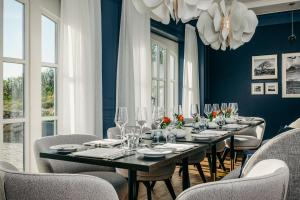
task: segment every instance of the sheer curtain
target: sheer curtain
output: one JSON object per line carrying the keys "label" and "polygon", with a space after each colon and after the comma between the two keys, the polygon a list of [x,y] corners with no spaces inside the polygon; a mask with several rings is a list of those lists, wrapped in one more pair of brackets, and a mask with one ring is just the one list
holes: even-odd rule
{"label": "sheer curtain", "polygon": [[137,107],[146,107],[148,111],[148,119],[150,119],[151,113],[151,66],[150,35],[150,16],[141,14],[136,10],[131,0],[123,0],[121,22],[119,44],[118,64],[117,75],[116,106],[124,106],[128,108],[129,124],[131,125],[135,125],[135,112]]}
{"label": "sheer curtain", "polygon": [[200,105],[200,95],[199,97],[200,90],[199,83],[198,54],[197,37],[196,32],[194,27],[186,23],[185,28],[185,41],[184,54],[183,87],[183,100],[182,98],[183,106],[183,113],[185,117],[190,117],[190,108],[191,104],[198,104],[199,107]]}
{"label": "sheer curtain", "polygon": [[61,68],[59,69],[58,98],[58,134],[94,134],[102,136],[102,83],[101,50],[101,6],[99,0],[61,0],[61,19],[60,48]]}

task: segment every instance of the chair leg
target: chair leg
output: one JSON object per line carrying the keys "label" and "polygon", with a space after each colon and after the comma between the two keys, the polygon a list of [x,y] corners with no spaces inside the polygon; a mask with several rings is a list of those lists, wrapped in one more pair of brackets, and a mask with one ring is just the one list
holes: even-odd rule
{"label": "chair leg", "polygon": [[226,171],[226,169],[223,161],[222,156],[220,152],[218,152],[217,155],[217,157],[220,163],[220,165],[222,168],[225,173]]}
{"label": "chair leg", "polygon": [[226,147],[225,147],[222,157],[223,164],[227,156],[230,151],[230,149]]}
{"label": "chair leg", "polygon": [[239,152],[235,151],[234,162],[237,163],[238,153]]}
{"label": "chair leg", "polygon": [[153,181],[150,186],[152,191],[153,191],[154,187],[155,187],[156,181]]}
{"label": "chair leg", "polygon": [[169,192],[171,195],[173,200],[177,199],[176,198],[176,195],[174,191],[174,188],[173,187],[170,179],[168,179],[164,180],[164,181],[167,187]]}
{"label": "chair leg", "polygon": [[150,182],[148,181],[146,181],[142,183],[145,185],[145,186],[147,190],[147,198],[148,200],[152,200],[151,193],[151,189]]}
{"label": "chair leg", "polygon": [[210,172],[212,178],[212,164],[211,155],[209,154],[207,154],[207,157],[210,171]]}
{"label": "chair leg", "polygon": [[179,171],[179,176],[181,176],[182,172],[182,168],[183,170],[182,166],[180,166]]}
{"label": "chair leg", "polygon": [[194,166],[196,166],[199,173],[204,183],[206,183],[206,179],[203,171],[200,163],[198,163]]}

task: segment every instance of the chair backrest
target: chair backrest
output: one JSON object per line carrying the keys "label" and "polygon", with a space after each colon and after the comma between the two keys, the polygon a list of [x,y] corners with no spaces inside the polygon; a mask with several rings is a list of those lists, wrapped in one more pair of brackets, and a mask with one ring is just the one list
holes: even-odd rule
{"label": "chair backrest", "polygon": [[[117,127],[110,127],[112,128],[108,128],[107,133],[107,135],[108,139],[120,139],[121,132],[119,128]],[[143,128],[143,133],[145,133],[151,130],[150,128],[146,127]],[[128,128],[139,128],[136,126],[128,126]]]}
{"label": "chair backrest", "polygon": [[263,140],[264,133],[265,131],[266,123],[264,119],[262,118],[255,117],[258,118],[256,119],[262,120],[265,122],[257,126],[250,127],[241,131],[239,131],[239,135],[244,135],[253,136],[257,138],[261,141]]}
{"label": "chair backrest", "polygon": [[34,145],[34,151],[36,159],[39,172],[50,173],[75,173],[87,171],[103,171],[103,167],[100,166],[84,164],[68,162],[55,160],[47,159],[40,158],[39,154],[41,152],[49,150],[49,147],[54,145],[65,144],[82,144],[89,141],[98,140],[99,138],[93,135],[87,135],[73,134],[71,135],[61,135],[44,137],[36,141]]}
{"label": "chair backrest", "polygon": [[300,196],[300,173],[299,169],[300,163],[300,129],[295,129],[282,133],[275,137],[270,140],[265,144],[259,148],[256,152],[248,161],[244,167],[242,172],[242,176],[248,173],[254,165],[258,162],[262,160],[269,159],[279,159],[285,161],[289,168],[290,173],[289,184],[287,195],[287,199],[298,199]]}
{"label": "chair backrest", "polygon": [[293,122],[289,125],[289,127],[294,128],[300,128],[300,118],[299,118]]}
{"label": "chair backrest", "polygon": [[0,162],[0,199],[3,200],[28,200],[49,199],[53,200],[70,199],[74,200],[91,199],[114,200],[118,200],[117,194],[112,185],[105,180],[96,177],[83,175],[65,174],[39,174],[25,173],[17,172],[15,167],[5,162]]}
{"label": "chair backrest", "polygon": [[[246,200],[260,199],[267,200],[285,200],[289,179],[289,170],[287,166],[283,161],[277,160],[265,160],[252,168],[253,172],[251,170],[248,174],[252,176],[235,179],[226,180],[197,185],[183,192],[178,196],[177,200],[205,200],[209,199],[218,200],[228,199],[235,200],[241,199]],[[272,170],[268,171],[263,171],[266,173],[256,173],[262,168],[270,165],[271,164],[275,165]]]}

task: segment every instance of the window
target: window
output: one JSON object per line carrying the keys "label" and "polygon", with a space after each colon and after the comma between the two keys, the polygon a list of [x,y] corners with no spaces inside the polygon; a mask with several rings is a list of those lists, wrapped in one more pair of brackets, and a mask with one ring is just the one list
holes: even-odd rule
{"label": "window", "polygon": [[151,50],[152,54],[151,58],[152,62],[152,96],[151,98],[152,102],[152,106],[162,107],[169,115],[172,113],[173,109],[178,103],[178,45],[177,43],[162,37],[158,36],[154,34],[151,34]]}
{"label": "window", "polygon": [[24,170],[24,162],[23,157],[24,153],[24,140],[25,128],[27,124],[25,109],[25,105],[27,101],[25,93],[27,93],[25,85],[25,81],[27,78],[25,73],[28,69],[28,58],[25,56],[27,52],[25,45],[25,26],[28,26],[25,22],[25,4],[19,1],[13,0],[4,0],[0,2],[3,6],[3,16],[1,11],[1,15],[0,19],[2,19],[0,30],[1,41],[0,54],[0,84],[2,88],[2,92],[0,92],[0,103],[1,101],[0,110],[2,111],[0,123],[0,159],[10,162],[20,170]]}
{"label": "window", "polygon": [[42,136],[46,136],[55,135],[56,133],[57,112],[56,111],[56,98],[57,70],[58,66],[57,57],[57,23],[48,16],[43,15],[41,16],[42,34],[41,32],[42,40],[42,52],[41,85],[42,111],[41,116],[42,114]]}

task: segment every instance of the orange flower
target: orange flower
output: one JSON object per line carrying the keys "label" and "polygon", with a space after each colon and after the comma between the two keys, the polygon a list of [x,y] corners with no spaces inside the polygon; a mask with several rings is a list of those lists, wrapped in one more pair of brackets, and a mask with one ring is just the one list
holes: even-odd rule
{"label": "orange flower", "polygon": [[168,117],[164,117],[163,119],[163,123],[168,124],[171,122],[170,118]]}
{"label": "orange flower", "polygon": [[217,114],[217,112],[215,111],[212,112],[212,117],[215,118],[216,118]]}
{"label": "orange flower", "polygon": [[183,115],[178,115],[177,119],[179,120],[177,121],[183,122],[184,120],[184,119]]}

